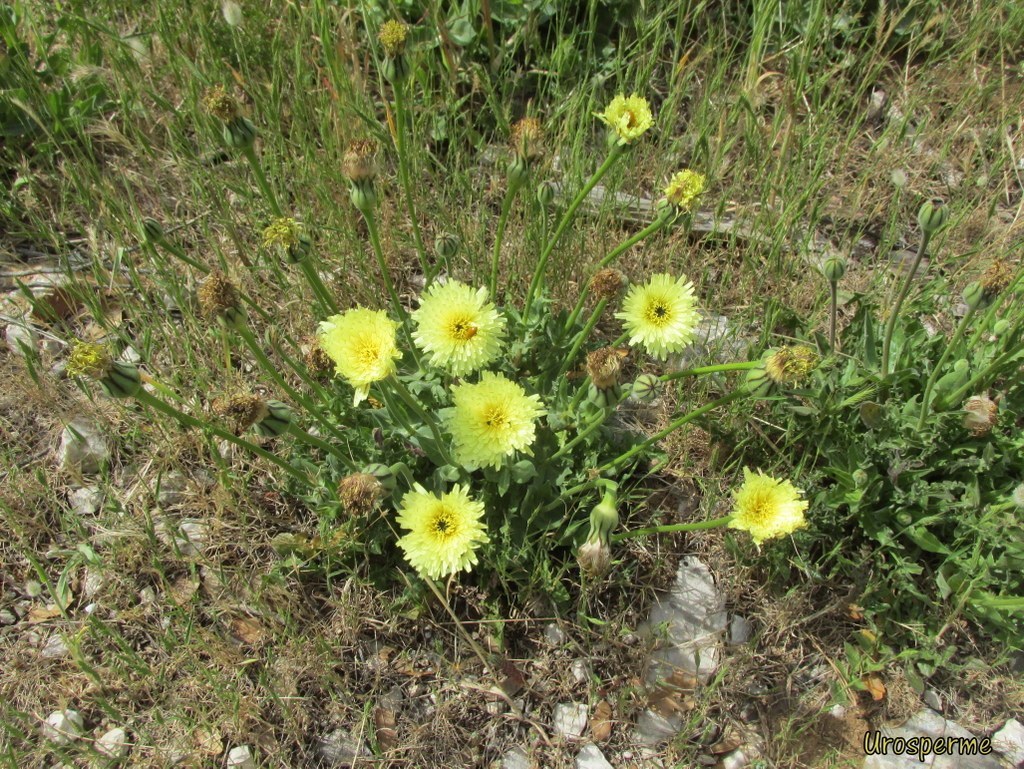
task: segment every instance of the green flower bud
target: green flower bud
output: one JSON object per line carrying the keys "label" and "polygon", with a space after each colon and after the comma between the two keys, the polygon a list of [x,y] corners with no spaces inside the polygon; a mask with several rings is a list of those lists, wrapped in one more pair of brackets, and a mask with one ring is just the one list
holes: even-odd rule
{"label": "green flower bud", "polygon": [[1005,319],[1000,319],[994,324],[992,333],[997,337],[1005,336],[1011,330],[1011,325],[1009,321]]}
{"label": "green flower bud", "polygon": [[385,58],[383,74],[386,79],[393,84],[398,85],[405,82],[408,78],[411,72],[411,68],[405,55],[400,53],[399,55]]}
{"label": "green flower bud", "polygon": [[617,491],[613,488],[605,492],[601,502],[594,507],[590,515],[590,529],[587,540],[589,542],[600,542],[608,545],[610,534],[619,525],[619,518],[617,510]]}
{"label": "green flower bud", "polygon": [[550,181],[544,181],[537,187],[537,200],[544,209],[551,206],[555,199],[557,192],[557,186]]}
{"label": "green flower bud", "polygon": [[296,242],[288,246],[285,253],[287,262],[294,264],[299,262],[306,258],[310,253],[312,249],[312,239],[305,233],[298,235]]}
{"label": "green flower bud", "polygon": [[659,393],[661,385],[659,378],[651,374],[641,374],[634,382],[631,389],[630,396],[633,400],[642,403],[649,403],[656,399]]}
{"label": "green flower bud", "polygon": [[136,365],[127,362],[113,361],[106,372],[97,379],[106,394],[112,398],[123,398],[132,397],[137,394],[141,387],[141,375]]}
{"label": "green flower bud", "polygon": [[223,126],[223,139],[226,145],[234,149],[245,150],[253,146],[257,133],[255,125],[247,118],[243,116],[237,116]]}
{"label": "green flower bud", "polygon": [[165,239],[165,231],[159,221],[149,217],[142,219],[142,226],[143,236],[147,242],[156,243],[162,243]]}
{"label": "green flower bud", "polygon": [[278,400],[267,400],[266,405],[267,415],[254,425],[257,434],[263,437],[278,437],[288,432],[294,420],[294,414],[290,407]]}
{"label": "green flower bud", "polygon": [[528,180],[529,176],[529,165],[527,161],[523,156],[516,154],[507,166],[507,177],[510,187],[514,188],[518,188]]}
{"label": "green flower bud", "polygon": [[924,203],[921,207],[918,214],[918,222],[923,232],[930,235],[942,228],[948,220],[948,210],[941,198],[935,197]]}
{"label": "green flower bud", "polygon": [[990,299],[980,282],[975,281],[968,285],[963,292],[963,300],[971,310],[977,310],[985,307],[990,303]]}
{"label": "green flower bud", "polygon": [[435,239],[434,244],[435,253],[442,259],[450,260],[456,256],[459,250],[460,244],[458,237],[450,233],[439,233]]}
{"label": "green flower bud", "polygon": [[363,182],[365,183],[353,184],[350,189],[350,199],[354,206],[361,212],[365,214],[373,209],[377,203],[377,196],[373,182]]}
{"label": "green flower bud", "polygon": [[621,397],[621,386],[617,384],[606,389],[602,389],[591,383],[588,390],[588,399],[595,405],[600,408],[614,408],[618,403]]}
{"label": "green flower bud", "polygon": [[846,260],[839,257],[831,257],[827,259],[822,267],[822,271],[826,278],[833,283],[837,283],[845,274],[847,266]]}
{"label": "green flower bud", "polygon": [[906,512],[901,512],[897,514],[896,519],[899,524],[903,526],[910,526],[913,522],[913,517],[910,513]]}
{"label": "green flower bud", "polygon": [[767,371],[763,366],[759,366],[748,371],[745,377],[745,381],[744,386],[748,394],[755,397],[768,397],[774,389],[775,383],[769,375]]}
{"label": "green flower bud", "polygon": [[853,481],[858,488],[863,488],[868,484],[869,480],[868,473],[862,469],[857,469],[852,475]]}
{"label": "green flower bud", "polygon": [[372,463],[364,468],[364,472],[374,476],[389,493],[393,491],[397,485],[397,480],[395,471],[390,467],[381,463]]}

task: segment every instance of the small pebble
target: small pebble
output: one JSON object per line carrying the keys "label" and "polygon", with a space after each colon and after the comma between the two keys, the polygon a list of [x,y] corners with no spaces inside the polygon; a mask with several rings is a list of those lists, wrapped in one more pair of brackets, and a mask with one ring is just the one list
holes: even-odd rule
{"label": "small pebble", "polygon": [[238,746],[229,751],[226,765],[235,769],[257,769],[252,757],[250,748],[247,746]]}
{"label": "small pebble", "polygon": [[582,734],[586,726],[588,718],[588,709],[586,705],[574,703],[559,703],[554,707],[553,722],[553,728],[556,733],[568,739],[578,739]]}
{"label": "small pebble", "polygon": [[95,747],[98,752],[105,756],[116,759],[122,759],[126,757],[129,751],[130,747],[126,731],[122,728],[118,727],[112,729],[107,732],[96,741]]}
{"label": "small pebble", "polygon": [[66,745],[80,738],[84,729],[83,719],[77,711],[69,709],[62,711],[56,711],[50,714],[43,725],[42,731],[45,738],[58,745]]}

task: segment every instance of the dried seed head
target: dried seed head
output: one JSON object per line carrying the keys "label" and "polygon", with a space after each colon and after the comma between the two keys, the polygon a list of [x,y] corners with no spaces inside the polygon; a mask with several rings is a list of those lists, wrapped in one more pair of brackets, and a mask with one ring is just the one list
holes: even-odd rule
{"label": "dried seed head", "polygon": [[1024,509],[1024,483],[1021,483],[1012,491],[1011,498],[1016,507]]}
{"label": "dried seed head", "polygon": [[112,356],[106,347],[98,344],[76,341],[68,360],[65,373],[72,376],[87,376],[98,380],[109,372],[113,363]]}
{"label": "dried seed head", "polygon": [[615,387],[618,383],[622,360],[628,355],[628,350],[612,347],[605,347],[590,353],[587,357],[586,369],[594,386],[602,391]]}
{"label": "dried seed head", "polygon": [[216,86],[207,90],[202,97],[202,104],[208,112],[225,123],[229,123],[240,115],[240,110],[237,100],[232,96],[221,86]]}
{"label": "dried seed head", "polygon": [[997,260],[992,262],[981,276],[979,281],[986,296],[990,298],[994,298],[1004,291],[1010,284],[1013,278],[1013,270],[1009,264],[1001,260]]}
{"label": "dried seed head", "polygon": [[511,147],[514,153],[528,162],[532,161],[540,157],[543,152],[543,128],[541,122],[535,117],[524,117],[515,123],[511,129]]}
{"label": "dried seed head", "polygon": [[241,313],[237,289],[224,273],[219,271],[215,271],[210,274],[197,291],[197,295],[202,315],[209,320],[222,319],[230,322],[235,320]]}
{"label": "dried seed head", "polygon": [[373,181],[377,176],[376,157],[376,145],[370,140],[358,140],[351,143],[343,158],[342,168],[343,172],[350,181],[356,184]]}
{"label": "dried seed head", "polygon": [[306,367],[313,376],[319,378],[326,378],[335,372],[335,364],[326,353],[320,345],[317,339],[313,338],[304,357]]}
{"label": "dried seed head", "polygon": [[382,484],[374,475],[364,472],[347,476],[339,484],[339,496],[346,511],[352,516],[365,516],[372,512],[377,502],[383,494],[384,489]]}
{"label": "dried seed head", "polygon": [[819,362],[819,356],[810,347],[800,345],[781,348],[767,358],[764,368],[769,378],[776,384],[798,384],[812,371],[816,368]]}
{"label": "dried seed head", "polygon": [[294,218],[286,217],[281,217],[275,219],[270,225],[265,228],[262,234],[263,246],[268,248],[278,246],[287,249],[293,248],[298,244],[301,233],[301,227]]}
{"label": "dried seed head", "polygon": [[608,571],[611,565],[611,551],[609,546],[601,541],[588,541],[579,547],[577,555],[577,562],[582,572],[592,577],[600,577]]}
{"label": "dried seed head", "polygon": [[598,271],[591,280],[591,288],[597,298],[611,301],[617,298],[621,294],[627,283],[625,275],[619,270],[612,268],[606,268]]}
{"label": "dried seed head", "polygon": [[250,393],[236,393],[223,397],[214,399],[211,404],[211,412],[230,421],[235,431],[240,432],[263,420],[270,413],[267,405],[261,398]]}
{"label": "dried seed head", "polygon": [[404,24],[395,20],[388,20],[381,27],[378,34],[378,39],[387,57],[394,58],[404,53],[408,34],[408,27]]}
{"label": "dried seed head", "polygon": [[981,437],[989,434],[998,422],[998,405],[986,395],[969,397],[964,407],[965,413],[963,424],[974,437]]}

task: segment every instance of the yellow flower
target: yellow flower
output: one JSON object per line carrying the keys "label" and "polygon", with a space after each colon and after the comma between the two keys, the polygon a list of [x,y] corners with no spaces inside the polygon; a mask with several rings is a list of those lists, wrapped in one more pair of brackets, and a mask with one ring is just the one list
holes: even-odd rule
{"label": "yellow flower", "polygon": [[545,414],[539,396],[528,396],[522,387],[499,374],[483,372],[480,382],[473,384],[461,384],[452,388],[454,407],[445,419],[454,442],[455,460],[468,469],[486,466],[499,467],[504,459],[518,450],[526,450],[535,440],[535,420]]}
{"label": "yellow flower", "polygon": [[370,384],[388,377],[396,371],[395,361],[402,356],[397,347],[395,335],[398,324],[388,318],[384,311],[374,311],[364,308],[356,308],[321,322],[318,331],[318,339],[323,350],[335,363],[337,373],[346,379],[355,389],[354,406],[367,398]]}
{"label": "yellow flower", "polygon": [[66,366],[66,373],[71,376],[86,376],[97,379],[107,375],[113,364],[112,356],[108,350],[102,345],[76,340]]}
{"label": "yellow flower", "polygon": [[692,342],[695,329],[699,321],[694,294],[694,286],[683,277],[676,279],[667,274],[656,274],[643,286],[632,286],[624,299],[622,312],[616,313],[615,317],[623,320],[627,332],[631,335],[630,344],[642,343],[646,350],[655,357],[665,361],[669,354],[679,352]]}
{"label": "yellow flower", "polygon": [[809,347],[800,345],[781,348],[774,352],[766,358],[764,365],[766,371],[771,380],[776,384],[799,384],[812,371],[816,368],[819,362],[819,355]]}
{"label": "yellow flower", "polygon": [[475,551],[479,545],[488,542],[489,538],[481,521],[484,511],[483,503],[469,498],[468,489],[455,485],[451,492],[439,496],[427,492],[421,485],[415,483],[414,488],[403,496],[397,523],[410,531],[398,540],[399,547],[404,551],[406,559],[417,572],[432,579],[442,578],[460,571],[469,571],[478,561]]}
{"label": "yellow flower", "polygon": [[757,476],[744,467],[745,482],[734,494],[735,505],[729,527],[748,532],[758,548],[764,540],[786,535],[806,525],[804,514],[809,502],[799,499],[801,492],[788,481],[779,480],[765,475],[759,470]]}
{"label": "yellow flower", "polygon": [[264,247],[269,248],[275,246],[280,246],[286,249],[294,246],[298,243],[301,231],[300,226],[295,219],[288,217],[279,217],[263,230],[262,239]]}
{"label": "yellow flower", "polygon": [[628,97],[620,94],[615,97],[603,113],[596,115],[617,134],[619,145],[631,144],[652,126],[654,121],[649,105],[645,99],[634,94]]}
{"label": "yellow flower", "polygon": [[464,376],[481,368],[495,359],[500,352],[505,323],[493,304],[487,301],[487,290],[483,288],[476,289],[454,280],[450,280],[443,285],[433,283],[423,297],[419,309],[412,314],[417,326],[414,336],[415,343],[431,356],[430,362],[445,369],[455,376]]}
{"label": "yellow flower", "polygon": [[665,196],[671,204],[682,210],[689,210],[696,199],[704,190],[706,181],[705,176],[690,169],[686,169],[675,174],[664,191]]}
{"label": "yellow flower", "polygon": [[381,25],[378,36],[378,39],[387,56],[393,58],[403,53],[405,49],[408,32],[408,27],[403,23],[393,20],[388,20]]}

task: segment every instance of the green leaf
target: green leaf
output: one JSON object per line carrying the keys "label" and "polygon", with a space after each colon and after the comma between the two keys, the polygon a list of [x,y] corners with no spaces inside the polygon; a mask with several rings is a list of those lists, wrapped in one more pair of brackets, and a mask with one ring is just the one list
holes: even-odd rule
{"label": "green leaf", "polygon": [[913,542],[926,551],[939,554],[949,555],[951,552],[938,538],[927,529],[919,524],[907,528],[903,531]]}
{"label": "green leaf", "polygon": [[526,483],[533,479],[537,474],[536,467],[532,461],[524,459],[512,465],[511,470],[512,477],[518,484]]}

